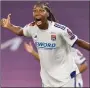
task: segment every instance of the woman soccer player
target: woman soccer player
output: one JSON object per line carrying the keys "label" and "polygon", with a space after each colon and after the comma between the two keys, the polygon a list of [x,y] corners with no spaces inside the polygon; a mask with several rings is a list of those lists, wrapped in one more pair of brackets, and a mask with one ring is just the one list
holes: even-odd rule
{"label": "woman soccer player", "polygon": [[73,63],[73,56],[70,54],[72,46],[75,44],[76,44],[81,47],[90,51],[90,44],[78,38],[77,37],[77,36],[73,34],[71,30],[67,27],[58,23],[55,22],[55,20],[54,16],[51,11],[49,7],[49,6],[44,3],[37,3],[33,8],[33,12],[34,22],[31,24],[26,25],[24,28],[11,24],[10,19],[10,13],[7,18],[8,19],[3,18],[0,23],[1,23],[1,26],[11,31],[20,36],[32,37],[35,44],[38,50],[39,55],[40,59],[41,70],[40,73],[42,81],[43,82],[45,86],[52,87],[74,87],[75,69],[75,65]]}

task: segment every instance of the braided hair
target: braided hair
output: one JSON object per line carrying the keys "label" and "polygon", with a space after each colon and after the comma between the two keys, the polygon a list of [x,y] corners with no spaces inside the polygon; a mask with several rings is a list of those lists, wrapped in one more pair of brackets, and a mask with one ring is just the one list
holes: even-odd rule
{"label": "braided hair", "polygon": [[50,7],[49,7],[48,3],[43,2],[40,2],[36,3],[36,6],[43,6],[48,13],[49,13],[49,17],[46,18],[50,21],[52,21],[56,22],[56,19],[51,11]]}

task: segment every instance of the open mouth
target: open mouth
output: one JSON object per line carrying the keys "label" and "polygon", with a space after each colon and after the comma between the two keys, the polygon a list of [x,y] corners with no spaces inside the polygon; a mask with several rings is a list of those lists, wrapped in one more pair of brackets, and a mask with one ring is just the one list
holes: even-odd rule
{"label": "open mouth", "polygon": [[36,19],[38,18],[34,19],[37,21],[41,21],[41,19]]}
{"label": "open mouth", "polygon": [[41,25],[42,23],[41,19],[37,19],[37,17],[35,20],[37,25]]}

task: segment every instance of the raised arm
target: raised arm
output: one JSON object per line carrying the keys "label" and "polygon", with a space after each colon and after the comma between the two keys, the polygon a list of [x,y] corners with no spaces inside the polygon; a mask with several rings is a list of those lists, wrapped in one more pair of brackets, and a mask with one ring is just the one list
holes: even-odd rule
{"label": "raised arm", "polygon": [[26,51],[33,55],[37,60],[40,60],[38,53],[34,50],[32,45],[31,42],[29,44],[25,43],[24,42],[24,46],[26,50]]}
{"label": "raised arm", "polygon": [[13,25],[12,23],[11,25],[10,19],[10,15],[12,14],[10,14],[6,17],[8,18],[4,18],[0,20],[0,26],[1,26],[7,29],[20,36],[23,36],[23,31],[21,27]]}

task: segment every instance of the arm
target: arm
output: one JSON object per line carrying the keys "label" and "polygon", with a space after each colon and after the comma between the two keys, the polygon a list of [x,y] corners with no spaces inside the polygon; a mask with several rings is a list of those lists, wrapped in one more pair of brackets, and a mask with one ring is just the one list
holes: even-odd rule
{"label": "arm", "polygon": [[87,68],[87,64],[85,63],[84,63],[80,65],[79,68],[80,73],[84,72]]}
{"label": "arm", "polygon": [[23,31],[21,27],[13,25],[12,23],[11,25],[10,19],[10,15],[12,14],[9,14],[6,19],[4,18],[0,20],[0,26],[1,26],[7,29],[20,36],[23,36]]}
{"label": "arm", "polygon": [[37,52],[33,50],[31,54],[38,60],[40,60],[39,56]]}
{"label": "arm", "polygon": [[62,35],[65,40],[69,45],[73,46],[75,44],[79,45],[78,46],[87,50],[90,51],[90,43],[89,43],[85,41],[80,39],[74,34],[73,33],[67,26],[65,30],[63,30]]}
{"label": "arm", "polygon": [[77,39],[76,44],[80,47],[81,47],[90,51],[90,43],[87,42],[83,40],[79,39]]}
{"label": "arm", "polygon": [[27,52],[31,53],[37,60],[40,60],[38,53],[34,50],[32,45],[31,42],[29,44],[25,43],[24,46]]}
{"label": "arm", "polygon": [[[74,54],[76,58],[74,58],[75,62],[76,63],[79,69],[80,73],[84,72],[87,69],[87,63],[86,63],[86,59],[83,55],[78,49],[74,49],[75,50],[75,54]],[[75,54],[76,54],[76,55]]]}

